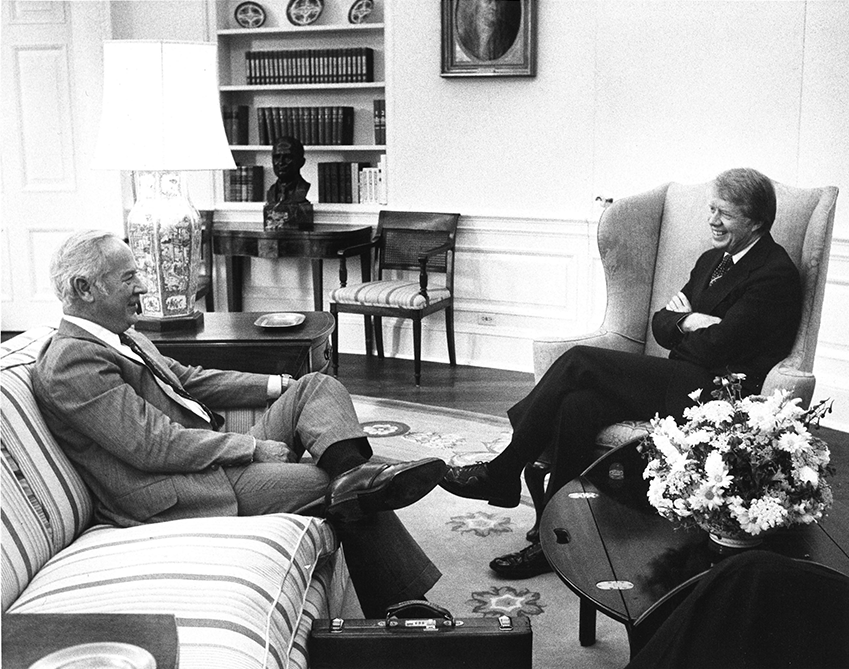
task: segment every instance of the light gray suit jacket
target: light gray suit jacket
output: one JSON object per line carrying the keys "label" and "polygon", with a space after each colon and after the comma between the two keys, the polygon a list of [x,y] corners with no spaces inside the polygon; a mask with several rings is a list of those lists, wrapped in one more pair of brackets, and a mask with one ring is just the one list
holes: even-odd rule
{"label": "light gray suit jacket", "polygon": [[[34,393],[48,426],[69,458],[73,461],[97,499],[96,514],[98,520],[125,526],[177,518],[238,514],[234,490],[221,466],[247,464],[252,460],[255,441],[250,435],[214,431],[210,424],[168,396],[143,364],[127,357],[78,326],[63,320],[56,334],[42,352],[33,371]],[[262,406],[266,400],[268,376],[188,367],[161,355],[150,341],[137,333],[133,336],[150,356],[160,361],[189,394],[211,407]]]}

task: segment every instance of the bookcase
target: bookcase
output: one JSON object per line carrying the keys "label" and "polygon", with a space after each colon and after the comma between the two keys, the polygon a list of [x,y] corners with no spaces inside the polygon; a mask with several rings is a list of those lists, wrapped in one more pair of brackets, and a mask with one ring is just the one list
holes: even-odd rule
{"label": "bookcase", "polygon": [[265,191],[275,180],[271,162],[271,143],[276,135],[293,134],[305,144],[306,162],[301,174],[311,185],[308,197],[317,212],[375,211],[388,197],[385,179],[380,190],[372,174],[368,203],[361,203],[355,185],[346,186],[356,191],[350,202],[334,188],[335,202],[320,202],[320,194],[329,199],[328,174],[345,174],[349,180],[353,171],[342,164],[386,168],[385,44],[382,1],[375,2],[374,10],[365,23],[349,24],[347,13],[353,0],[325,0],[321,16],[309,26],[295,26],[286,19],[287,0],[259,0],[267,18],[261,28],[240,28],[234,16],[238,0],[218,0],[212,3],[218,45],[220,98],[234,159],[240,167],[261,166],[263,174],[261,193],[257,194],[256,170],[249,170],[255,202],[233,202],[235,174],[223,174],[215,190],[216,210],[245,214],[260,221]]}

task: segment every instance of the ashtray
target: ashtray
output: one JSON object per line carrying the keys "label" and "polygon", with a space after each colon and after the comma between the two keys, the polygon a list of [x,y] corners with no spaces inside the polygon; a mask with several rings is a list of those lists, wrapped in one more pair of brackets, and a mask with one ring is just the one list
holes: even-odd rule
{"label": "ashtray", "polygon": [[297,326],[304,322],[306,315],[299,313],[287,313],[272,313],[261,315],[253,324],[263,328],[283,328]]}
{"label": "ashtray", "polygon": [[156,660],[147,650],[132,644],[112,642],[99,642],[80,644],[62,649],[49,654],[30,666],[30,669],[156,669]]}

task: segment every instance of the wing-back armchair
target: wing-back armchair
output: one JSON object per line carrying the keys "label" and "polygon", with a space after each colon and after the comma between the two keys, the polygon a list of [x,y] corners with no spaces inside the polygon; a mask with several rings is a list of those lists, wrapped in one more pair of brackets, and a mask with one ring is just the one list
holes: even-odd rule
{"label": "wing-back armchair", "polygon": [[[534,372],[538,381],[552,363],[572,346],[583,344],[664,357],[669,353],[653,340],[650,324],[652,314],[663,306],[685,284],[695,259],[708,247],[707,204],[712,186],[711,182],[694,185],[669,183],[648,192],[620,199],[605,210],[598,227],[598,247],[606,278],[607,302],[603,323],[595,333],[568,339],[545,339],[534,342]],[[771,232],[775,240],[784,247],[799,269],[803,288],[803,310],[800,326],[792,352],[771,370],[764,383],[762,393],[770,394],[777,388],[786,388],[807,407],[813,396],[815,379],[812,372],[820,322],[838,188],[798,188],[774,182],[777,199],[777,216]],[[613,425],[602,430],[595,441],[600,448],[611,448],[643,436],[647,431],[647,423],[632,422]],[[550,458],[544,454],[540,461],[526,467],[525,476],[539,516],[542,510],[544,478],[550,468]]]}

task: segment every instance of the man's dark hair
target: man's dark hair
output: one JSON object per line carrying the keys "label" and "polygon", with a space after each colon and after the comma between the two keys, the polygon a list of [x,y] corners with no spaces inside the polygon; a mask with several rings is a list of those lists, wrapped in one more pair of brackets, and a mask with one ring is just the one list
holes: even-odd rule
{"label": "man's dark hair", "polygon": [[719,197],[737,206],[746,217],[753,221],[762,223],[762,232],[768,232],[771,228],[776,215],[776,195],[772,181],[766,176],[753,168],[735,168],[719,173],[714,182],[716,192]]}

